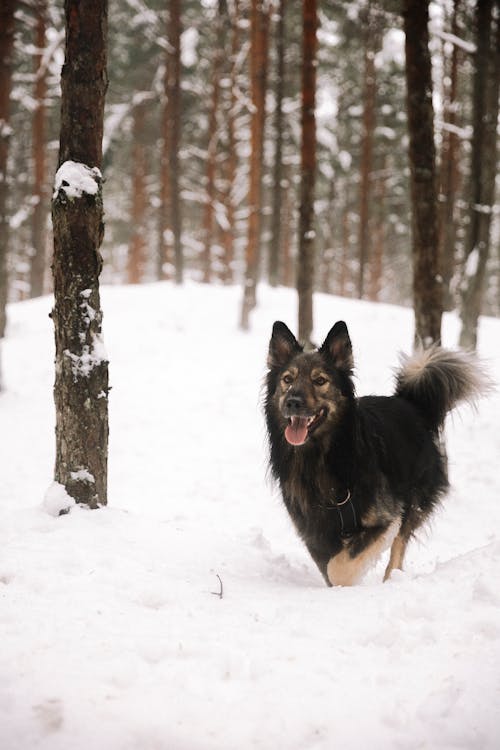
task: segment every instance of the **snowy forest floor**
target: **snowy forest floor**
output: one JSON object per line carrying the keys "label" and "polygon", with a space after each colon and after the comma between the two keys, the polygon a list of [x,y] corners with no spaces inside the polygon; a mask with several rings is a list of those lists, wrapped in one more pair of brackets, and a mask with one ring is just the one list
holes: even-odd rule
{"label": "snowy forest floor", "polygon": [[[53,337],[49,298],[12,305],[2,353],[5,391],[0,394],[0,745],[3,750],[237,750],[322,750],[496,748],[500,747],[500,392],[481,402],[477,412],[463,407],[446,424],[452,490],[429,528],[410,546],[405,570],[382,585],[383,559],[358,587],[328,589],[293,530],[277,492],[266,476],[266,446],[260,394],[272,321],[282,319],[295,330],[296,300],[293,291],[261,288],[249,335],[236,330],[241,290],[188,284],[180,289],[167,284],[103,289],[104,337],[111,365],[109,507],[95,512],[77,508],[57,519],[43,511],[43,496],[51,482],[54,456]],[[409,310],[318,295],[315,301],[317,341],[321,341],[337,318],[347,320],[356,358],[358,394],[391,392],[398,351],[411,348],[413,317]],[[500,320],[482,319],[479,350],[495,380],[500,383]],[[458,318],[447,315],[443,343],[456,345]]]}

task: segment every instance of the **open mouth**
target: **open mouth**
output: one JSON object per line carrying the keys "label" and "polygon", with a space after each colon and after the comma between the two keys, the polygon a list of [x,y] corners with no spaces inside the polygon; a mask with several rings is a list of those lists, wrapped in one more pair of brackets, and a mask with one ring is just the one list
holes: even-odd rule
{"label": "open mouth", "polygon": [[317,414],[308,417],[300,416],[293,416],[289,418],[289,422],[285,430],[285,437],[288,443],[295,446],[302,445],[325,419],[327,414],[327,409],[323,407]]}

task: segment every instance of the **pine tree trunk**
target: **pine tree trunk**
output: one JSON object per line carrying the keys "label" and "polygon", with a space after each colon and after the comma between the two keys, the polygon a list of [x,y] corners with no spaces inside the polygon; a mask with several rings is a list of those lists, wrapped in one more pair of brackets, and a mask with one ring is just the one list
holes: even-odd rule
{"label": "pine tree trunk", "polygon": [[214,52],[211,82],[212,80],[212,89],[208,122],[208,142],[206,166],[206,189],[203,226],[204,244],[202,270],[202,279],[204,283],[209,283],[211,279],[212,263],[212,254],[211,249],[214,242],[215,226],[216,180],[216,161],[218,152],[219,136],[218,124],[220,101],[220,83],[224,53],[224,15],[227,11],[224,0],[219,0],[219,9],[217,19],[216,42]]}
{"label": "pine tree trunk", "polygon": [[162,132],[162,146],[160,160],[160,173],[158,223],[157,280],[169,279],[172,277],[173,263],[173,254],[171,238],[172,234],[170,226],[170,188],[169,165],[169,129],[168,102],[164,103],[162,114],[161,128]]}
{"label": "pine tree trunk", "polygon": [[288,288],[292,288],[295,283],[294,265],[292,255],[292,226],[295,209],[294,201],[295,193],[290,183],[290,179],[287,174],[284,183],[283,210],[283,227],[281,245],[281,253],[283,260],[281,274],[281,283]]}
{"label": "pine tree trunk", "polygon": [[169,154],[170,170],[171,223],[173,235],[175,267],[175,280],[178,285],[183,282],[184,266],[181,238],[182,225],[181,216],[180,183],[180,170],[179,155],[181,136],[181,86],[180,82],[181,64],[181,0],[171,0],[171,17],[170,22],[169,45],[173,51],[172,58],[171,71],[168,81],[168,95],[171,100],[171,141]]}
{"label": "pine tree trunk", "polygon": [[227,157],[223,164],[223,182],[224,188],[221,195],[221,201],[225,207],[226,221],[227,226],[221,231],[221,242],[223,250],[223,267],[221,277],[224,283],[229,284],[233,282],[234,241],[235,233],[235,220],[234,191],[237,167],[237,141],[236,120],[237,98],[237,61],[239,45],[239,5],[238,0],[233,0],[230,11],[226,8],[226,21],[227,33],[231,38],[231,53],[229,61],[229,67],[228,78],[230,82],[230,90],[228,98],[228,110],[225,114],[227,125]]}
{"label": "pine tree trunk", "polygon": [[500,54],[500,20],[498,9],[494,19],[492,12],[496,0],[477,0],[476,11],[476,44],[473,113],[473,132],[471,156],[471,192],[467,241],[467,256],[462,296],[460,346],[467,348],[476,348],[478,322],[482,304],[487,262],[489,256],[491,215],[494,201],[495,182],[497,167],[497,124],[499,108]]}
{"label": "pine tree trunk", "polygon": [[341,232],[342,238],[341,242],[342,248],[342,253],[338,286],[338,294],[341,296],[347,296],[347,287],[349,275],[350,241],[350,209],[349,190],[348,185],[345,186],[344,205],[342,212],[341,227]]}
{"label": "pine tree trunk", "polygon": [[146,223],[145,219],[146,209],[146,150],[143,142],[145,121],[145,105],[139,103],[134,109],[133,116],[134,120],[133,131],[132,162],[132,204],[131,219],[132,231],[128,251],[128,283],[137,284],[142,282],[146,252]]}
{"label": "pine tree trunk", "polygon": [[161,159],[159,226],[159,241],[158,260],[159,278],[171,277],[169,270],[165,271],[173,262],[175,282],[179,284],[183,282],[184,266],[181,239],[182,225],[180,191],[180,174],[179,153],[181,133],[181,88],[180,84],[181,56],[180,44],[181,36],[181,13],[180,0],[170,0],[167,33],[168,45],[166,59],[165,95],[166,99],[162,123],[163,139],[163,147]]}
{"label": "pine tree trunk", "polygon": [[315,113],[317,26],[317,11],[316,0],[303,0],[303,51],[302,74],[302,104],[301,177],[299,235],[297,285],[298,297],[298,339],[309,346],[311,340],[313,325],[313,296],[315,260],[314,197],[316,162],[316,136]]}
{"label": "pine tree trunk", "polygon": [[[444,103],[444,120],[446,124],[442,137],[439,197],[439,250],[443,281],[444,309],[449,310],[453,309],[453,298],[450,287],[454,271],[457,223],[455,219],[455,207],[460,175],[460,139],[455,129],[458,123],[457,113],[458,93],[458,72],[461,55],[460,46],[453,44],[449,68],[449,73],[445,78],[450,81],[446,91]],[[452,35],[459,37],[458,15],[462,0],[455,0],[451,28]]]}
{"label": "pine tree trunk", "polygon": [[324,293],[329,294],[333,294],[334,264],[335,258],[335,250],[334,248],[336,223],[338,220],[335,180],[331,178],[328,200],[328,207],[327,211],[325,241],[323,249],[320,270],[320,290]]}
{"label": "pine tree trunk", "polygon": [[276,62],[277,66],[276,75],[275,98],[274,129],[275,145],[273,179],[273,196],[271,230],[271,236],[269,252],[269,284],[275,288],[279,282],[279,273],[282,218],[282,190],[283,168],[282,160],[284,119],[283,114],[284,81],[285,71],[284,61],[285,43],[284,35],[286,4],[286,0],[279,0],[278,19],[276,30]]}
{"label": "pine tree trunk", "polygon": [[240,325],[243,330],[249,330],[250,314],[256,303],[256,292],[260,254],[259,244],[261,216],[263,151],[265,116],[265,100],[267,84],[268,22],[269,9],[259,0],[252,0],[251,9],[251,31],[250,72],[252,105],[250,142],[251,146],[248,203],[249,216],[248,218],[245,280]]}
{"label": "pine tree trunk", "polygon": [[35,107],[32,124],[32,147],[34,171],[33,197],[35,201],[32,218],[32,255],[30,261],[30,297],[42,296],[44,289],[46,226],[47,211],[45,181],[45,160],[46,138],[45,128],[46,114],[45,100],[47,87],[45,66],[43,64],[43,53],[45,46],[46,23],[47,5],[46,0],[36,0],[34,8],[36,15],[35,45],[37,49],[34,59],[35,69],[35,80],[34,95]]}
{"label": "pine tree trunk", "polygon": [[56,453],[55,478],[77,502],[96,507],[107,503],[108,411],[108,364],[101,340],[101,310],[98,279],[102,264],[99,249],[103,234],[103,216],[101,168],[104,101],[107,84],[106,62],[107,0],[65,0],[66,34],[66,49],[61,81],[62,92],[59,167],[52,206],[54,237],[54,258],[53,263],[55,304],[52,314],[55,331],[56,355],[56,374],[54,392],[56,411]]}
{"label": "pine tree trunk", "polygon": [[385,174],[386,162],[385,156],[380,170],[381,175],[376,182],[374,189],[375,212],[372,236],[373,249],[372,254],[372,261],[370,267],[370,290],[369,299],[376,302],[379,301],[382,288],[382,282],[383,260],[385,240],[385,229],[386,209],[385,205],[386,189],[386,176]]}
{"label": "pine tree trunk", "polygon": [[376,118],[376,82],[375,55],[378,45],[378,31],[375,27],[375,21],[371,7],[369,2],[365,25],[363,103],[363,124],[361,150],[360,190],[359,237],[359,262],[358,285],[358,298],[363,298],[365,291],[365,284],[366,268],[369,263],[369,231],[371,184],[371,175],[373,168],[373,147]]}
{"label": "pine tree trunk", "polygon": [[14,13],[16,5],[15,0],[2,0],[0,7],[0,340],[5,335],[6,321],[6,312],[8,285],[7,272],[7,261],[9,229],[7,214],[7,196],[8,192],[7,175],[9,140],[12,131],[9,124],[10,104],[10,97],[12,78],[12,57],[14,45]]}
{"label": "pine tree trunk", "polygon": [[443,303],[442,278],[440,274],[437,223],[437,206],[432,91],[431,62],[428,43],[428,0],[403,0],[405,40],[407,95],[407,110],[409,134],[409,152],[412,211],[413,257],[413,298],[415,317],[415,343],[420,342],[426,346],[440,341]]}

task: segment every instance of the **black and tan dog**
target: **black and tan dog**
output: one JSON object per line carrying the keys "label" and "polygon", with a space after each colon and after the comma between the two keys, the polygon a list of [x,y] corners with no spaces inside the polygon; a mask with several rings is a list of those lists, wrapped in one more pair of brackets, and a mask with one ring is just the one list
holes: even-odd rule
{"label": "black and tan dog", "polygon": [[270,340],[265,408],[270,447],[270,464],[272,473],[279,483],[288,512],[328,585],[350,585],[357,582],[386,548],[392,547],[384,581],[395,568],[401,569],[407,543],[415,531],[427,520],[448,487],[446,460],[440,445],[440,434],[446,414],[460,402],[474,400],[485,388],[485,376],[469,354],[434,347],[402,360],[393,397],[356,397],[352,378],[353,360],[350,338],[344,322],[337,322],[318,351],[305,352],[284,323],[275,322]]}

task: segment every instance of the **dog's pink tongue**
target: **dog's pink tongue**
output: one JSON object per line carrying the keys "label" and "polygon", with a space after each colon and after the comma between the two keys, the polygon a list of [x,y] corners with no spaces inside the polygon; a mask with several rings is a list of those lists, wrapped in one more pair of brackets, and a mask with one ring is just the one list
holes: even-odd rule
{"label": "dog's pink tongue", "polygon": [[303,417],[291,417],[291,423],[285,428],[285,437],[288,442],[293,445],[301,445],[307,440],[307,418]]}

